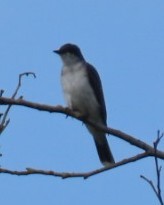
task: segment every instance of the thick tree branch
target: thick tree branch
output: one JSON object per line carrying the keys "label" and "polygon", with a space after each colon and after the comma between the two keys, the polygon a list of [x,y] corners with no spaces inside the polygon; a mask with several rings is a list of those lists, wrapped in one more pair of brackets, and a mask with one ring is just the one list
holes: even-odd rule
{"label": "thick tree branch", "polygon": [[3,97],[0,97],[0,105],[17,105],[27,107],[38,110],[53,113],[58,113],[65,114],[65,115],[73,117],[85,123],[88,123],[100,130],[101,130],[107,133],[115,136],[137,147],[141,149],[142,149],[148,153],[149,153],[149,156],[156,156],[161,159],[164,159],[164,152],[159,150],[157,150],[155,151],[154,147],[153,147],[142,141],[130,135],[115,129],[106,127],[98,124],[96,124],[76,114],[76,113],[69,109],[61,106],[60,105],[56,106],[51,106],[49,105],[36,103],[24,100],[25,99],[18,98],[20,99],[15,99]]}
{"label": "thick tree branch", "polygon": [[[76,113],[69,109],[61,106],[60,105],[56,106],[52,106],[44,104],[37,103],[24,100],[22,97],[15,99],[16,96],[19,89],[21,85],[21,80],[22,76],[32,74],[35,78],[35,74],[30,72],[28,72],[19,75],[19,81],[15,91],[11,98],[2,97],[2,93],[1,92],[0,99],[0,105],[7,105],[8,107],[5,116],[5,120],[8,113],[11,107],[11,106],[15,105],[22,106],[41,111],[44,111],[52,113],[59,113],[67,115],[65,116],[70,116],[75,118],[85,123],[87,123],[106,133],[113,135],[139,148],[143,150],[144,150],[144,152],[132,157],[120,161],[107,167],[103,167],[99,169],[87,172],[74,173],[68,172],[58,172],[50,170],[43,170],[31,168],[26,168],[26,170],[22,171],[15,171],[3,168],[0,168],[0,173],[4,173],[8,174],[21,176],[24,175],[35,175],[33,174],[49,175],[59,177],[65,179],[65,178],[76,177],[81,177],[85,179],[89,177],[100,173],[132,162],[134,162],[147,157],[151,156],[155,156],[157,160],[157,158],[164,159],[164,152],[160,151],[140,140],[132,136],[115,129],[109,128],[108,127],[93,123],[94,122],[89,121],[78,113]],[[4,123],[4,119],[2,124],[3,125]]]}

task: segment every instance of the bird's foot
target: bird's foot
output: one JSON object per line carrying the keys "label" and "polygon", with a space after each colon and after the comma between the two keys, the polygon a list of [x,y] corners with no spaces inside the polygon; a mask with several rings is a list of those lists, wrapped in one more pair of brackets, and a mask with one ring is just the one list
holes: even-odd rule
{"label": "bird's foot", "polygon": [[66,115],[66,119],[69,115],[70,112],[70,116],[72,114],[77,118],[83,120],[87,119],[88,116],[77,109],[73,108],[73,109],[69,107],[65,107],[65,109],[66,113],[69,113],[67,114]]}

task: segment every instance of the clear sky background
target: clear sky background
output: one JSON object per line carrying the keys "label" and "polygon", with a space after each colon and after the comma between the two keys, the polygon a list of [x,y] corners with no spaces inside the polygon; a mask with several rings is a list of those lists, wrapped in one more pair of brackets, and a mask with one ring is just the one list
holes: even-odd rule
{"label": "clear sky background", "polygon": [[[35,0],[21,1],[1,0],[0,5],[0,88],[5,90],[4,96],[11,96],[17,84],[19,74],[26,71],[36,72],[37,78],[28,77],[23,79],[23,84],[18,95],[23,95],[26,100],[53,105],[65,105],[60,84],[61,59],[51,51],[58,48],[63,44],[70,42],[79,45],[86,59],[97,68],[102,80],[108,115],[108,126],[119,129],[136,137],[150,144],[156,139],[158,129],[164,132],[164,0],[104,0],[100,1],[88,0],[75,0],[63,1],[51,0],[43,1]],[[51,114],[21,107],[13,107],[10,113],[10,124],[0,138],[0,151],[3,155],[0,159],[0,165],[5,168],[16,170],[24,170],[27,166],[39,169],[50,169],[63,172],[77,172],[94,170],[101,167],[92,138],[83,125],[78,120],[67,118],[61,114]],[[38,204],[59,205],[71,204],[76,205],[92,204],[96,205],[101,204],[117,205],[122,204],[131,205],[146,204],[153,205],[158,204],[157,198],[148,185],[139,177],[141,173],[154,181],[156,177],[153,158],[149,158],[100,174],[86,180],[80,178],[63,180],[55,177],[37,175],[20,177],[2,174],[0,176],[0,200],[3,205],[15,204],[20,205]],[[116,161],[132,156],[140,152],[140,150],[127,143],[113,136],[109,136],[110,145]],[[164,170],[161,184],[164,194]],[[158,148],[163,149],[164,143],[163,141]],[[4,111],[4,107],[0,107],[0,112]]]}

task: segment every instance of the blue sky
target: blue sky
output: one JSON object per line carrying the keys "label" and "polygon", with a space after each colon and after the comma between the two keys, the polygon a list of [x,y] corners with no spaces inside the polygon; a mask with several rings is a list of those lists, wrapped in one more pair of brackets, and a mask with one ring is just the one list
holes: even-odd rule
{"label": "blue sky", "polygon": [[[12,1],[6,0],[0,2],[0,42],[1,46],[0,53],[0,66],[1,72],[0,85],[5,91],[4,96],[11,96],[16,86],[19,74],[26,71],[34,71],[38,77],[34,80],[32,77],[24,78],[20,93],[27,100],[53,105],[64,104],[60,82],[61,60],[51,51],[68,42],[78,44],[87,60],[96,67],[102,79],[108,115],[108,125],[128,133],[150,144],[155,140],[158,128],[164,132],[164,91],[163,87],[164,65],[164,2],[160,0],[155,1],[151,0],[108,0],[97,1],[89,0],[81,1],[77,0],[63,1],[49,0],[45,1],[33,0],[24,1],[18,0]],[[6,168],[20,170],[30,167],[42,169],[52,169],[58,171],[88,171],[101,167],[92,138],[83,125],[79,122],[60,114],[51,114],[14,106],[10,114],[10,123],[0,139],[0,150],[3,155],[0,159],[0,165]],[[142,204],[158,204],[156,197],[150,188],[139,176],[142,174],[153,180],[156,179],[154,164],[154,159],[144,159],[144,160],[118,168],[85,180],[81,179],[71,179],[63,180],[56,178],[36,175],[25,177],[21,177],[5,175],[0,175],[1,187],[0,185],[1,203],[5,205],[12,204],[41,204],[62,204],[131,204],[135,205]],[[109,142],[116,161],[140,152],[140,150],[110,135]],[[164,180],[161,184],[164,192]],[[0,113],[5,109],[1,106]],[[163,143],[158,147],[163,149]]]}

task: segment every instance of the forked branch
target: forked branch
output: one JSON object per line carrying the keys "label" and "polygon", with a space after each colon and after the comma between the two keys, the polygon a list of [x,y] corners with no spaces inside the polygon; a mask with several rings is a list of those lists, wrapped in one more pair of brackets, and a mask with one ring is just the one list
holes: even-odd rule
{"label": "forked branch", "polygon": [[[156,153],[154,157],[155,161],[155,165],[157,178],[157,183],[155,187],[155,183],[154,185],[153,181],[142,175],[140,177],[143,179],[150,185],[157,197],[157,198],[159,201],[161,205],[164,205],[164,202],[162,198],[161,187],[161,174],[162,166],[159,166],[158,160],[158,156],[157,158]],[[160,131],[158,131],[157,136],[157,140],[153,143],[154,145],[155,152],[157,151],[157,147],[161,139],[163,138],[164,134],[164,133],[160,134]]]}
{"label": "forked branch", "polygon": [[[6,126],[4,126],[5,124],[7,115],[12,105],[22,106],[33,109],[52,113],[59,113],[76,118],[76,119],[89,124],[104,132],[117,137],[143,150],[143,152],[135,156],[120,161],[107,167],[103,167],[99,169],[87,172],[81,173],[65,172],[63,173],[50,170],[43,170],[31,168],[26,168],[26,170],[22,171],[15,171],[3,168],[0,168],[0,173],[4,173],[9,174],[22,176],[20,175],[27,175],[36,174],[49,175],[64,178],[77,177],[81,177],[85,179],[96,174],[124,165],[133,162],[137,161],[143,158],[150,157],[155,157],[156,162],[157,166],[158,164],[157,158],[164,159],[164,152],[160,150],[157,149],[157,145],[153,147],[131,135],[124,133],[121,131],[98,124],[93,123],[95,122],[90,121],[67,108],[63,107],[59,105],[58,106],[54,106],[43,104],[33,102],[25,100],[21,97],[17,98],[18,99],[15,98],[21,85],[21,80],[22,76],[32,74],[35,78],[35,74],[31,72],[26,72],[28,73],[24,73],[19,76],[19,81],[16,89],[12,97],[10,98],[0,96],[0,105],[6,105],[8,106],[6,111],[3,117],[1,124],[3,126],[3,130],[0,129],[1,133],[3,131]],[[158,183],[158,187],[160,187],[160,174],[158,177],[159,182]],[[158,144],[160,140],[161,139],[159,139],[156,144]],[[158,169],[159,174],[161,169]]]}

